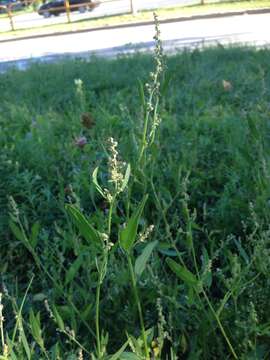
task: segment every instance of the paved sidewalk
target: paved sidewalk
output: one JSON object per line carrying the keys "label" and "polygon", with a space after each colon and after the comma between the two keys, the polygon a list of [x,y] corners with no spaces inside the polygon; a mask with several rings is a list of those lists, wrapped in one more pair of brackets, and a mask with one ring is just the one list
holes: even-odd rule
{"label": "paved sidewalk", "polygon": [[[4,71],[9,67],[15,65],[22,69],[29,65],[32,61],[56,61],[65,57],[77,57],[89,59],[90,55],[105,56],[110,57],[122,54],[133,53],[137,51],[148,51],[152,49],[154,45],[153,39],[154,31],[153,25],[144,25],[142,26],[110,29],[48,37],[23,40],[14,42],[0,43],[0,71]],[[248,15],[241,15],[226,17],[199,19],[187,21],[164,23],[160,25],[163,44],[166,52],[172,52],[180,50],[184,48],[191,48],[221,44],[225,45],[238,44],[245,44],[259,46],[264,46],[270,44],[270,34],[269,30],[270,18],[270,14],[256,14]]]}
{"label": "paved sidewalk", "polygon": [[[212,13],[192,15],[188,16],[176,17],[165,19],[160,19],[159,22],[160,24],[164,24],[177,22],[199,20],[204,19],[211,19],[227,17],[245,15],[267,14],[270,13],[270,8],[262,8],[258,9],[252,9],[232,11],[221,11]],[[136,27],[148,25],[154,25],[154,21],[152,20],[150,21],[141,21],[109,25],[76,30],[77,34],[81,33],[106,30],[126,28],[132,27]],[[4,37],[1,40],[1,33],[0,36],[0,43],[30,39],[39,38],[60,36],[65,35],[74,34],[74,30],[72,31],[65,31],[49,33],[28,35],[24,36],[18,36],[8,38]]]}

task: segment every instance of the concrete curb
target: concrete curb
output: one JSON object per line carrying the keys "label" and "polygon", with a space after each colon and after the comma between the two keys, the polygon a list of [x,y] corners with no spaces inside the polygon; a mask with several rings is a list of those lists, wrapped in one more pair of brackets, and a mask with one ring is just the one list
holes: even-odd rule
{"label": "concrete curb", "polygon": [[[139,22],[111,25],[85,29],[74,31],[70,31],[58,32],[46,34],[40,34],[28,36],[6,39],[0,39],[0,43],[12,42],[16,41],[32,39],[39,38],[51,37],[65,35],[98,31],[116,29],[135,27],[141,26],[152,25],[154,24],[154,21],[143,21]],[[160,24],[164,24],[171,23],[187,21],[209,19],[236,16],[248,14],[248,15],[257,14],[261,14],[270,13],[270,8],[264,8],[260,9],[243,10],[224,12],[206,14],[202,14],[190,16],[186,16],[175,18],[164,19],[159,21]]]}

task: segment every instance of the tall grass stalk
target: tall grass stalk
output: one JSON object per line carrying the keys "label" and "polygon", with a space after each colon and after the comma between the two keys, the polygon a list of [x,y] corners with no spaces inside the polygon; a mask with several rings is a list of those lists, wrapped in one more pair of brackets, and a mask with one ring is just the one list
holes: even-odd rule
{"label": "tall grass stalk", "polygon": [[4,328],[4,324],[3,326],[4,322],[3,312],[2,295],[2,293],[0,293],[0,326],[1,336],[2,352],[4,356],[5,349],[6,343],[5,345]]}
{"label": "tall grass stalk", "polygon": [[142,338],[144,346],[145,359],[147,360],[150,359],[149,355],[149,351],[147,341],[147,337],[146,335],[144,321],[142,309],[139,295],[137,287],[136,277],[135,275],[131,257],[131,256],[128,252],[127,256],[128,264],[131,280],[133,290],[135,298],[135,302],[137,307],[139,318],[141,328]]}
{"label": "tall grass stalk", "polygon": [[[187,229],[186,233],[187,239],[187,244],[191,251],[193,263],[198,281],[201,285],[201,290],[204,297],[216,321],[225,340],[229,348],[232,355],[233,355],[234,359],[238,359],[238,357],[234,349],[224,328],[219,317],[219,316],[214,309],[209,298],[206,293],[204,289],[204,285],[200,274],[198,265],[196,257],[196,251],[195,251],[193,235],[192,230],[192,224],[193,220],[191,217],[189,208],[187,203],[188,199],[188,195],[187,194],[185,190],[183,204],[184,210],[185,216],[186,214]],[[200,292],[196,291],[198,297],[200,297],[199,293]]]}
{"label": "tall grass stalk", "polygon": [[102,358],[101,340],[100,327],[100,295],[102,283],[106,274],[106,270],[108,259],[109,250],[109,246],[108,242],[110,238],[111,234],[111,230],[113,210],[115,205],[116,195],[114,194],[111,201],[110,202],[109,206],[108,219],[108,234],[104,234],[102,235],[106,238],[104,239],[105,245],[103,251],[100,269],[98,264],[98,280],[96,293],[95,312],[95,319],[96,335],[97,349],[97,353],[98,359]]}

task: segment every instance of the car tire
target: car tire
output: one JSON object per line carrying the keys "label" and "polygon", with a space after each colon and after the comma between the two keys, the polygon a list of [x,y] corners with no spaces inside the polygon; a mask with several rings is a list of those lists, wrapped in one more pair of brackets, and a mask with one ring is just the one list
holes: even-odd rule
{"label": "car tire", "polygon": [[79,12],[81,13],[85,13],[87,9],[85,6],[80,6],[78,9]]}
{"label": "car tire", "polygon": [[49,18],[51,15],[49,11],[44,11],[43,16],[45,18]]}

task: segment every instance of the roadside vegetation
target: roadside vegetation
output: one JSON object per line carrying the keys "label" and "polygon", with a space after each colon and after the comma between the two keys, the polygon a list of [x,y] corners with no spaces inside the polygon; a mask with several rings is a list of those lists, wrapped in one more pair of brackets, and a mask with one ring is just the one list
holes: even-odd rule
{"label": "roadside vegetation", "polygon": [[[49,19],[47,25],[39,25],[37,22],[36,27],[20,29],[20,25],[16,23],[17,13],[14,13],[13,22],[15,31],[6,31],[10,26],[6,23],[6,29],[0,30],[0,40],[10,39],[22,37],[48,34],[61,33],[71,31],[76,31],[90,29],[101,28],[105,26],[111,26],[152,21],[153,10],[148,10],[146,11],[139,11],[135,16],[131,14],[122,14],[110,16],[96,17],[94,12],[87,18],[73,21],[71,13],[71,23],[63,23],[67,21],[66,15],[61,15],[58,24],[51,24]],[[206,2],[203,5],[196,5],[180,6],[169,8],[157,9],[156,12],[160,20],[175,19],[183,17],[187,17],[212,14],[217,13],[224,13],[242,11],[246,11],[258,9],[268,9],[270,6],[270,0],[253,0],[247,1],[242,1]],[[5,21],[8,22],[7,15],[0,15],[0,19],[6,17]],[[26,11],[29,12],[33,11],[28,8]]]}
{"label": "roadside vegetation", "polygon": [[13,70],[0,75],[1,104],[0,119],[0,176],[1,180],[0,197],[1,278],[0,337],[1,359],[23,360],[28,359],[123,359],[268,359],[270,329],[269,306],[270,289],[269,180],[270,51],[244,48],[219,48],[181,53],[164,60],[158,35],[155,56],[138,55],[110,60],[92,58],[90,62],[68,61],[55,64],[37,64],[23,72]]}

